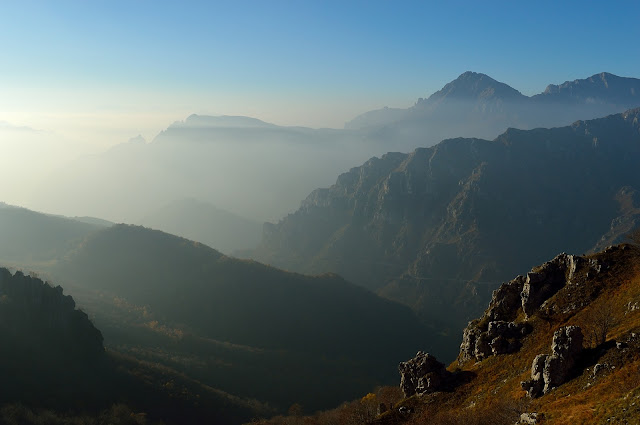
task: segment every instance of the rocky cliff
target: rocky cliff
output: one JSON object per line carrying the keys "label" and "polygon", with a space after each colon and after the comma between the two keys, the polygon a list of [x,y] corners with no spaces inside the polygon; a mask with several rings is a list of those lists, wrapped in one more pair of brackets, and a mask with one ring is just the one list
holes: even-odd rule
{"label": "rocky cliff", "polygon": [[334,271],[352,281],[376,290],[381,294],[410,305],[427,320],[450,319],[460,328],[470,318],[479,314],[499,283],[561,251],[584,253],[604,240],[613,242],[634,223],[639,206],[633,194],[640,185],[636,165],[640,160],[640,108],[600,119],[577,122],[567,127],[526,131],[510,129],[492,141],[477,139],[450,139],[430,148],[420,148],[409,154],[391,153],[372,159],[340,176],[332,187],[312,192],[297,211],[275,224],[265,225],[262,243],[253,255],[259,260],[296,271],[309,272]]}

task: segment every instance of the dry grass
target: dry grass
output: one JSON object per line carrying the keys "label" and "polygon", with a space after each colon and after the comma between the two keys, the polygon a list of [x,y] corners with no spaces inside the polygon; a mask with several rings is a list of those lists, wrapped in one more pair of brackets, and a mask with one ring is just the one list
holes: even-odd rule
{"label": "dry grass", "polygon": [[[514,424],[522,412],[539,412],[544,414],[544,424],[555,425],[594,424],[640,424],[640,295],[640,250],[628,246],[625,250],[596,254],[589,257],[607,262],[609,266],[598,273],[583,274],[553,296],[547,304],[547,313],[534,316],[529,320],[534,329],[525,339],[518,353],[488,358],[482,362],[452,363],[448,369],[452,372],[463,373],[473,378],[460,384],[454,391],[414,397],[401,401],[396,407],[403,406],[411,410],[411,414],[402,414],[395,409],[376,418],[374,422],[379,424],[488,425]],[[554,331],[566,325],[578,325],[584,330],[586,351],[579,363],[582,368],[572,380],[540,398],[531,400],[521,388],[520,382],[530,378],[531,361],[540,353],[549,353]],[[358,422],[355,412],[360,407],[354,402],[343,405],[340,409],[314,416],[316,421],[303,423],[314,424],[366,423],[370,421]],[[587,337],[597,324],[596,315],[605,311],[611,320],[606,333],[606,342],[595,348],[595,342]],[[622,349],[616,348],[615,341],[628,341],[632,332],[638,333],[639,337]],[[610,366],[593,377],[594,363],[604,363]],[[337,422],[328,420],[332,416]]]}

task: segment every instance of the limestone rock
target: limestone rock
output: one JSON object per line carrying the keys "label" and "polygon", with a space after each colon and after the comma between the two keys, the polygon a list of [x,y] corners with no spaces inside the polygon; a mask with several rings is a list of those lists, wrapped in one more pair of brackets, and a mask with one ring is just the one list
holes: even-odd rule
{"label": "limestone rock", "polygon": [[446,370],[445,365],[437,360],[433,355],[419,351],[415,357],[406,362],[399,363],[399,371],[401,375],[401,388],[406,398],[416,394],[430,393],[441,390],[448,385],[452,374]]}
{"label": "limestone rock", "polygon": [[540,423],[539,421],[543,419],[545,417],[541,414],[537,413],[533,412],[535,413],[522,413],[519,420],[516,424],[517,425],[534,425]]}
{"label": "limestone rock", "polygon": [[521,295],[522,308],[527,317],[532,315],[546,300],[567,284],[570,284],[579,265],[583,264],[586,260],[582,257],[562,253],[550,261],[545,263],[539,268],[528,273],[524,283]]}
{"label": "limestone rock", "polygon": [[530,397],[534,398],[546,394],[554,388],[565,383],[571,372],[575,364],[576,359],[582,350],[583,336],[581,329],[576,326],[568,326],[559,329],[554,334],[551,347],[553,351],[551,355],[543,354],[539,354],[532,363],[531,376],[530,380],[522,382],[522,388],[527,391]]}
{"label": "limestone rock", "polygon": [[491,321],[514,321],[521,307],[521,295],[525,280],[524,276],[517,276],[516,278],[502,285],[498,289],[493,292],[491,301],[485,315]]}
{"label": "limestone rock", "polygon": [[478,326],[478,322],[470,322],[463,334],[460,357],[462,361],[474,359],[477,361],[481,361],[493,355],[509,354],[515,352],[520,348],[521,344],[520,340],[522,336],[528,333],[530,329],[527,324],[502,321],[489,321],[485,330]]}

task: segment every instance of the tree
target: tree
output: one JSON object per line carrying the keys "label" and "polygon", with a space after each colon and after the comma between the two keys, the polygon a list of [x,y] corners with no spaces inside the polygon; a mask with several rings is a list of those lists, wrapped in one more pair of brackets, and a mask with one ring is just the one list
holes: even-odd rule
{"label": "tree", "polygon": [[591,311],[587,318],[587,323],[590,333],[592,342],[596,347],[606,342],[607,336],[610,330],[615,326],[616,322],[613,309],[609,303],[605,303],[599,306],[592,306]]}

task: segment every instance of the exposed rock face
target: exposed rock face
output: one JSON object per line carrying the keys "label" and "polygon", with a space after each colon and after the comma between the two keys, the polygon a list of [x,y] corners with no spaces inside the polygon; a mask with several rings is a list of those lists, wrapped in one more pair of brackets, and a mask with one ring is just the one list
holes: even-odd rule
{"label": "exposed rock face", "polygon": [[[492,355],[507,354],[517,351],[520,347],[520,339],[532,329],[526,324],[526,320],[540,310],[547,300],[564,287],[573,283],[578,274],[598,273],[607,265],[596,260],[562,253],[550,261],[545,263],[529,272],[526,277],[520,276],[504,284],[494,292],[489,307],[481,319],[470,322],[463,332],[463,341],[461,345],[459,358],[463,361],[473,360],[480,361]],[[518,315],[523,313],[525,322],[517,322]]]}
{"label": "exposed rock face", "polygon": [[460,356],[462,361],[473,359],[477,361],[481,361],[488,357],[495,355],[508,354],[516,352],[521,346],[520,340],[522,336],[527,334],[530,329],[526,323],[519,323],[500,321],[494,321],[488,322],[486,331],[482,331],[482,327],[478,327],[478,322],[474,321],[464,330]]}
{"label": "exposed rock face", "polygon": [[[640,162],[640,108],[625,113],[591,121],[581,121],[563,128],[524,130],[510,129],[492,141],[476,139],[449,139],[429,148],[420,148],[409,154],[392,153],[371,160],[340,176],[332,187],[312,192],[298,210],[277,223],[266,227],[262,242],[252,256],[258,260],[304,273],[336,272],[353,282],[373,289],[388,298],[407,304],[428,321],[432,317],[447,317],[451,326],[462,330],[470,318],[480,316],[498,283],[509,279],[543,259],[553,257],[561,246],[569,252],[588,252],[611,228],[611,223],[621,212],[618,193],[625,186],[625,193],[640,187],[636,164]],[[527,315],[535,311],[548,296],[568,281],[554,267],[523,277],[522,286],[528,280],[524,303]],[[510,299],[498,298],[505,306],[495,305],[495,320],[513,321]],[[493,288],[478,281],[497,284]],[[519,297],[521,290],[510,287]],[[523,174],[524,169],[537,171]]]}
{"label": "exposed rock face", "polygon": [[421,394],[439,391],[447,386],[451,377],[451,373],[446,370],[445,365],[437,360],[433,355],[419,351],[416,356],[408,361],[399,363],[399,371],[401,375],[401,388],[406,398],[416,394]]}
{"label": "exposed rock face", "polygon": [[522,413],[519,420],[516,424],[517,425],[534,425],[540,423],[540,421],[544,419],[544,415],[542,414],[537,413],[533,412],[535,413]]}
{"label": "exposed rock face", "polygon": [[552,355],[540,354],[533,360],[531,371],[531,379],[527,381],[522,381],[522,388],[526,390],[530,397],[538,397],[547,393],[553,389],[563,384],[568,378],[575,363],[576,359],[582,350],[583,336],[581,328],[576,326],[569,326],[558,329],[554,334],[551,347],[552,351]]}
{"label": "exposed rock face", "polygon": [[545,263],[539,268],[528,273],[521,292],[522,308],[526,316],[532,315],[542,304],[545,300],[549,298],[567,284],[570,284],[578,266],[587,262],[584,258],[568,254],[562,253],[551,261]]}

